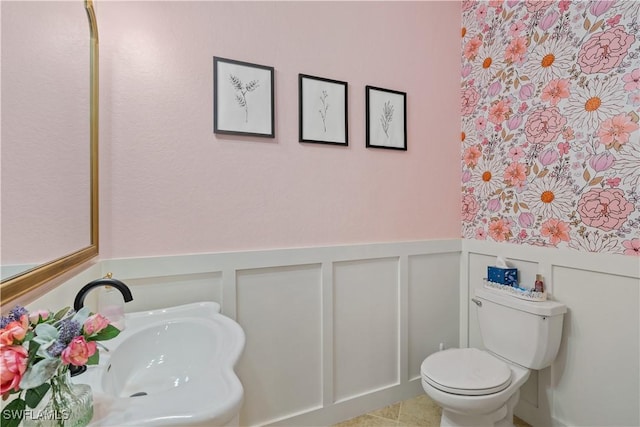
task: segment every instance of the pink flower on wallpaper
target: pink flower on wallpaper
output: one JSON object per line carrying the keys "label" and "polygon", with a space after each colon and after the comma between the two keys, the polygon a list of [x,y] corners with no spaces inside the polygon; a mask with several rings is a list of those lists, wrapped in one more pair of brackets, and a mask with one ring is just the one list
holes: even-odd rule
{"label": "pink flower on wallpaper", "polygon": [[462,91],[461,102],[462,100],[462,106],[461,111],[463,115],[469,115],[473,112],[479,101],[480,95],[473,86]]}
{"label": "pink flower on wallpaper", "polygon": [[526,171],[526,166],[518,162],[513,162],[506,168],[503,177],[504,180],[508,185],[515,186],[522,183],[527,180]]}
{"label": "pink flower on wallpaper", "polygon": [[628,91],[640,90],[640,68],[636,68],[630,73],[623,75],[623,81],[625,82],[624,89]]}
{"label": "pink flower on wallpaper", "polygon": [[495,124],[501,124],[505,120],[506,120],[511,112],[509,100],[503,99],[495,103],[491,106],[489,110],[489,121]]}
{"label": "pink flower on wallpaper", "polygon": [[467,194],[463,196],[462,205],[462,217],[463,221],[469,222],[473,221],[480,207],[475,197],[471,195]]}
{"label": "pink flower on wallpaper", "polygon": [[558,152],[553,148],[550,148],[543,151],[538,155],[538,159],[542,165],[546,167],[547,166],[554,163],[558,160],[559,156]]}
{"label": "pink flower on wallpaper", "polygon": [[571,3],[571,1],[569,0],[561,0],[558,4],[559,10],[564,13],[565,12],[568,10]]}
{"label": "pink flower on wallpaper", "polygon": [[588,74],[599,73],[605,73],[617,67],[623,60],[632,44],[635,42],[635,36],[626,32],[623,26],[617,26],[601,32],[595,32],[581,47],[578,57],[578,62],[583,72]]}
{"label": "pink flower on wallpaper", "polygon": [[479,36],[477,36],[468,41],[464,48],[464,56],[469,60],[473,59],[477,55],[478,51],[482,44],[482,41]]}
{"label": "pink flower on wallpaper", "polygon": [[511,159],[515,162],[516,162],[525,155],[524,151],[521,147],[517,146],[514,146],[509,149],[509,153],[508,154]]}
{"label": "pink flower on wallpaper", "polygon": [[[565,140],[569,141],[575,139],[575,135],[573,130],[572,128],[568,126],[569,127],[564,128],[562,132],[562,135]],[[568,143],[567,145],[567,150],[568,148]],[[562,153],[565,154],[567,153]]]}
{"label": "pink flower on wallpaper", "polygon": [[606,180],[606,185],[607,185],[613,188],[618,187],[621,181],[621,178],[617,177],[613,178],[610,178]]}
{"label": "pink flower on wallpaper", "polygon": [[[535,88],[534,85],[529,83],[530,84],[522,85],[520,89],[518,94],[520,99],[522,100],[526,100],[532,97],[535,92]],[[527,104],[522,103],[525,105]]]}
{"label": "pink flower on wallpaper", "polygon": [[487,94],[492,97],[496,95],[501,92],[502,88],[502,86],[499,80],[497,80],[494,82],[489,86]]}
{"label": "pink flower on wallpaper", "polygon": [[640,256],[640,239],[636,238],[636,239],[627,240],[622,242],[623,247],[625,248],[624,253],[625,255]]}
{"label": "pink flower on wallpaper", "polygon": [[552,27],[555,23],[559,17],[561,15],[557,12],[552,10],[552,11],[548,12],[539,22],[539,27],[544,31],[546,31]]}
{"label": "pink flower on wallpaper", "polygon": [[611,0],[598,0],[596,1],[592,1],[589,10],[592,15],[599,17],[606,12],[613,6],[615,2]]}
{"label": "pink flower on wallpaper", "polygon": [[597,134],[600,138],[600,142],[608,148],[612,146],[618,148],[629,141],[630,135],[633,132],[639,129],[639,125],[633,122],[629,116],[625,114],[621,114],[606,120],[601,123]]}
{"label": "pink flower on wallpaper", "polygon": [[525,228],[529,228],[535,223],[535,219],[534,215],[528,212],[523,212],[519,215],[518,220],[518,222],[521,227]]}
{"label": "pink flower on wallpaper", "polygon": [[524,37],[515,37],[507,47],[504,54],[505,61],[515,63],[519,62],[524,59],[524,56],[527,50],[527,39]]}
{"label": "pink flower on wallpaper", "polygon": [[633,205],[625,199],[623,190],[617,189],[605,189],[595,188],[582,195],[578,203],[578,212],[583,223],[589,226],[598,228],[606,231],[617,230],[626,222],[629,216],[635,209]]}
{"label": "pink flower on wallpaper", "polygon": [[562,131],[563,126],[567,123],[567,119],[560,114],[560,110],[556,107],[546,108],[541,108],[536,110],[530,114],[525,125],[525,132],[528,142],[535,143],[547,144],[554,141]]}
{"label": "pink flower on wallpaper", "polygon": [[480,149],[476,146],[472,146],[467,148],[464,152],[463,157],[464,162],[467,167],[473,167],[477,165],[478,161],[482,154]]}
{"label": "pink flower on wallpaper", "polygon": [[570,241],[569,230],[569,224],[554,218],[551,218],[544,222],[541,227],[541,235],[544,237],[548,237],[549,241],[552,245],[556,245],[562,241]]}
{"label": "pink flower on wallpaper", "polygon": [[495,219],[490,222],[489,227],[489,236],[496,241],[501,242],[508,240],[511,235],[510,223],[504,219]]}
{"label": "pink flower on wallpaper", "polygon": [[462,3],[462,11],[464,12],[469,10],[473,8],[474,7],[476,2],[473,0],[463,0]]}
{"label": "pink flower on wallpaper", "polygon": [[490,200],[487,202],[487,209],[491,212],[496,212],[500,210],[501,208],[501,203],[499,198],[495,198]]}
{"label": "pink flower on wallpaper", "polygon": [[526,29],[526,25],[525,24],[522,20],[518,20],[512,24],[511,25],[508,32],[509,36],[515,37],[520,35],[520,33]]}
{"label": "pink flower on wallpaper", "polygon": [[472,70],[472,66],[469,64],[467,64],[461,68],[461,74],[462,78],[466,78],[467,77],[471,74]]}
{"label": "pink flower on wallpaper", "polygon": [[472,176],[470,171],[467,169],[462,172],[462,183],[466,183],[470,181]]}
{"label": "pink flower on wallpaper", "polygon": [[623,15],[619,14],[615,16],[606,20],[607,25],[612,26],[618,25],[622,16]]}
{"label": "pink flower on wallpaper", "polygon": [[597,172],[602,172],[612,167],[615,162],[615,157],[608,152],[605,152],[592,156],[589,162],[592,169]]}
{"label": "pink flower on wallpaper", "polygon": [[486,118],[481,116],[482,117],[478,117],[475,121],[476,130],[479,131],[484,131],[486,128],[487,121]]}
{"label": "pink flower on wallpaper", "polygon": [[486,240],[486,231],[482,228],[478,228],[476,229],[475,238],[478,240]]}
{"label": "pink flower on wallpaper", "polygon": [[476,16],[476,17],[480,22],[484,21],[486,19],[488,11],[487,4],[483,3],[479,5],[475,12]]}
{"label": "pink flower on wallpaper", "polygon": [[563,142],[565,143],[558,143],[557,146],[560,155],[565,155],[569,153],[569,149],[570,147],[569,143]]}
{"label": "pink flower on wallpaper", "polygon": [[525,3],[527,10],[532,13],[545,10],[555,2],[551,0],[527,0]]}
{"label": "pink flower on wallpaper", "polygon": [[511,130],[517,129],[522,123],[523,119],[522,116],[513,116],[508,119],[507,124],[508,128]]}
{"label": "pink flower on wallpaper", "polygon": [[557,105],[560,100],[564,98],[568,98],[570,94],[569,88],[570,86],[569,79],[554,79],[549,82],[542,91],[541,98],[544,101],[548,101],[553,106]]}
{"label": "pink flower on wallpaper", "polygon": [[640,93],[630,93],[628,97],[628,103],[634,106],[636,106],[640,105]]}

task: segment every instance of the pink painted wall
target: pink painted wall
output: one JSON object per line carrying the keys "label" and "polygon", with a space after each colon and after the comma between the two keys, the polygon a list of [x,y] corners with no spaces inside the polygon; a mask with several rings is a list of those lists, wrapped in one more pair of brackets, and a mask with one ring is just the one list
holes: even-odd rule
{"label": "pink painted wall", "polygon": [[472,239],[485,239],[540,246],[565,247],[588,252],[640,255],[640,29],[640,1],[488,1],[463,2],[462,131],[463,236]]}
{"label": "pink painted wall", "polygon": [[[309,246],[459,237],[460,209],[459,136],[460,3],[447,2],[158,2],[100,2],[97,7],[101,40],[101,255],[105,258]],[[212,56],[219,56],[275,67],[276,107],[276,139],[216,136],[212,131]],[[298,72],[349,82],[349,147],[298,143]],[[364,112],[365,84],[408,92],[408,152],[365,148]]]}

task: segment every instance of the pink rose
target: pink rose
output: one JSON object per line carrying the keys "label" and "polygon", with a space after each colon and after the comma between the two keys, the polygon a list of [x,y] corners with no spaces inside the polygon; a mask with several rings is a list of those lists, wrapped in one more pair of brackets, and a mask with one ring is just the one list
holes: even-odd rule
{"label": "pink rose", "polygon": [[471,195],[467,194],[463,196],[462,205],[462,217],[463,221],[469,222],[473,220],[479,209],[479,205],[475,197]]}
{"label": "pink rose", "polygon": [[635,41],[635,36],[631,34],[626,33],[623,26],[616,26],[605,31],[593,33],[587,42],[582,45],[578,57],[578,62],[583,72],[588,74],[608,72],[616,67],[622,62],[630,47]]}
{"label": "pink rose", "polygon": [[613,5],[615,1],[607,0],[599,0],[597,1],[593,1],[589,10],[592,15],[598,17],[607,12]]}
{"label": "pink rose", "polygon": [[617,230],[626,222],[630,214],[635,209],[633,205],[624,198],[624,192],[619,189],[606,189],[594,188],[582,196],[578,203],[578,212],[581,218],[582,222],[589,226],[595,227],[606,231]]}
{"label": "pink rose", "polygon": [[606,170],[612,167],[615,162],[615,157],[608,152],[605,152],[592,156],[589,163],[593,170],[597,172],[601,172]]}
{"label": "pink rose", "polygon": [[1,382],[0,387],[0,394],[3,395],[11,390],[18,391],[20,382],[27,367],[28,352],[23,346],[18,346],[0,345],[0,378]]}
{"label": "pink rose", "polygon": [[555,2],[552,0],[527,0],[525,3],[526,7],[529,12],[534,13],[540,11],[546,10],[549,6],[553,4]]}
{"label": "pink rose", "polygon": [[15,342],[22,341],[25,337],[28,328],[28,324],[27,315],[22,315],[22,321],[13,321],[6,325],[6,327],[0,330],[0,345],[11,345]]}
{"label": "pink rose", "polygon": [[478,103],[480,97],[478,92],[473,87],[465,89],[462,93],[462,107],[461,111],[463,115],[469,115],[473,112],[475,108]]}
{"label": "pink rose", "polygon": [[42,321],[47,320],[50,314],[49,311],[45,310],[36,310],[38,311],[31,312],[29,315],[29,320],[32,324],[36,324],[42,320]]}
{"label": "pink rose", "polygon": [[627,240],[622,242],[623,246],[625,248],[624,255],[640,256],[640,239],[633,239],[631,240]]}
{"label": "pink rose", "polygon": [[96,342],[87,342],[83,336],[79,336],[72,339],[68,346],[61,352],[61,360],[65,365],[70,364],[77,366],[82,366],[86,364],[88,360],[96,351]]}
{"label": "pink rose", "polygon": [[83,326],[84,330],[87,335],[92,335],[99,332],[105,328],[109,325],[109,320],[99,313],[93,315],[86,319]]}
{"label": "pink rose", "polygon": [[536,110],[530,114],[525,125],[525,132],[528,142],[535,143],[547,144],[554,141],[562,131],[563,126],[567,123],[567,119],[561,115],[558,107],[551,107],[546,109],[542,108]]}
{"label": "pink rose", "polygon": [[528,212],[523,212],[519,215],[518,220],[518,222],[521,227],[525,228],[529,228],[534,224],[535,220],[535,219],[534,215]]}

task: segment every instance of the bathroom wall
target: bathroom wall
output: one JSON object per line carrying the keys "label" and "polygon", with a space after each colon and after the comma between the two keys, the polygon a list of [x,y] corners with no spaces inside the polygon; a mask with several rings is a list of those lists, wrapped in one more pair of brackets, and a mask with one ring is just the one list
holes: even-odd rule
{"label": "bathroom wall", "polygon": [[[105,258],[429,239],[459,237],[459,209],[459,170],[449,167],[458,160],[459,109],[457,96],[460,4],[443,2],[143,2],[100,2],[97,6],[101,40],[101,255]],[[213,55],[275,67],[276,139],[214,135],[212,128],[212,79]],[[349,147],[298,143],[298,72],[349,82]],[[408,152],[365,148],[364,123],[365,84],[407,92],[408,124]]]}
{"label": "bathroom wall", "polygon": [[640,3],[631,1],[487,1],[474,2],[463,2],[462,26],[462,197],[463,237],[471,239],[573,249],[584,251],[640,256],[640,134],[638,123],[640,107],[640,30],[638,23]]}

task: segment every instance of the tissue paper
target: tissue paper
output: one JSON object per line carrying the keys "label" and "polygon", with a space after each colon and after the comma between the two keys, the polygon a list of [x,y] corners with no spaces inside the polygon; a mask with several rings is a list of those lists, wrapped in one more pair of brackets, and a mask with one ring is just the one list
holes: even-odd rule
{"label": "tissue paper", "polygon": [[497,257],[495,264],[495,266],[488,266],[487,277],[490,282],[498,283],[503,285],[514,286],[518,287],[518,276],[517,269],[510,267],[507,261],[502,257]]}

